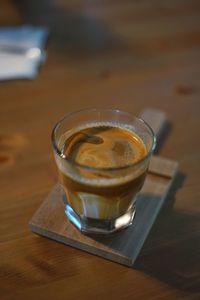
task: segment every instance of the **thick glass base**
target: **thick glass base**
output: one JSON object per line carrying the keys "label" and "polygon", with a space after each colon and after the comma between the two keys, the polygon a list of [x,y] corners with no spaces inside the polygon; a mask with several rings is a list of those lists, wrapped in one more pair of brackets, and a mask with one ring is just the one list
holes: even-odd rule
{"label": "thick glass base", "polygon": [[122,215],[115,219],[95,219],[77,215],[75,211],[72,209],[70,205],[65,203],[65,213],[68,218],[81,232],[91,234],[110,234],[125,228],[131,225],[135,214],[135,206],[131,207],[124,215]]}

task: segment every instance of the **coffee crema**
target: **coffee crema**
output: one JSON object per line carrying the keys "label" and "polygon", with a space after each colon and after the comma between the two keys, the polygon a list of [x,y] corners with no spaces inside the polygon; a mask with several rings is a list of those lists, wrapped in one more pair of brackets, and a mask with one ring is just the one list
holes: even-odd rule
{"label": "coffee crema", "polygon": [[96,168],[117,168],[130,165],[136,162],[145,156],[146,152],[146,148],[143,142],[137,135],[130,131],[126,129],[118,127],[104,126],[99,126],[97,127],[85,128],[75,133],[66,140],[63,145],[62,150],[62,156],[67,157],[71,161],[83,165]]}

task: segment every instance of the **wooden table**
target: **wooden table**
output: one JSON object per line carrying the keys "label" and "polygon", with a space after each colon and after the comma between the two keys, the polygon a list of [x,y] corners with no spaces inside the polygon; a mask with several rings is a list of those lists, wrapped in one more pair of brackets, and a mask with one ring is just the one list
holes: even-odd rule
{"label": "wooden table", "polygon": [[[200,18],[200,4],[198,0],[153,1],[78,1],[1,1],[0,24],[5,25],[19,24],[25,22],[48,25],[51,32],[47,47],[48,57],[36,80],[31,81],[23,80],[0,82],[0,212],[1,216],[0,231],[1,246],[0,251],[0,299],[9,299],[160,299],[164,300],[177,299],[200,299],[200,183],[199,179],[200,169]],[[50,136],[52,126],[64,113],[87,107],[116,107],[137,114],[148,106],[166,111],[172,125],[158,154],[180,162],[180,172],[175,186],[166,204],[163,208],[133,268],[124,267],[120,265],[38,236],[29,231],[28,223],[33,214],[58,179],[51,149]]]}

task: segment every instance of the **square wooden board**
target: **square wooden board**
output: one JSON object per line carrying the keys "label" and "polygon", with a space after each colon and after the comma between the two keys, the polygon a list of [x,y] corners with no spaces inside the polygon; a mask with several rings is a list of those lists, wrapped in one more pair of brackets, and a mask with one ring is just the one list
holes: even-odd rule
{"label": "square wooden board", "polygon": [[132,266],[137,257],[160,210],[165,200],[174,180],[178,170],[178,162],[167,159],[154,156],[153,157],[150,164],[149,172],[142,190],[138,196],[136,206],[136,212],[133,223],[129,228],[109,236],[89,236],[83,234],[73,226],[64,214],[63,197],[63,192],[62,187],[58,184],[54,187],[32,218],[29,224],[31,230],[38,234],[68,245],[128,266]]}

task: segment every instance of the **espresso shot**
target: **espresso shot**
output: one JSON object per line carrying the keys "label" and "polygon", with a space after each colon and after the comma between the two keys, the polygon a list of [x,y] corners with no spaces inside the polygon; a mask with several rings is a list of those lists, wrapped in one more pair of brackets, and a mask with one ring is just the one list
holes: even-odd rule
{"label": "espresso shot", "polygon": [[[91,110],[91,112],[86,111],[78,112],[81,116],[76,119],[76,113],[63,120],[55,126],[52,137],[57,139],[53,140],[55,158],[58,167],[59,175],[59,180],[63,187],[65,198],[64,197],[65,214],[76,227],[82,231],[88,233],[99,233],[108,234],[131,225],[134,218],[135,210],[136,196],[142,187],[145,179],[154,143],[154,138],[153,133],[149,126],[143,121],[128,114],[117,110],[99,110]],[[86,114],[85,119],[82,116]]]}
{"label": "espresso shot", "polygon": [[143,184],[146,172],[146,168],[143,164],[133,173],[123,176],[123,169],[118,171],[117,179],[114,171],[106,175],[103,168],[107,168],[114,169],[133,164],[143,158],[146,154],[146,147],[140,138],[133,132],[122,127],[110,126],[102,124],[93,124],[87,125],[89,126],[74,133],[65,140],[62,146],[62,157],[69,160],[74,163],[93,168],[99,168],[98,172],[88,172],[80,168],[78,176],[74,176],[67,170],[60,170],[60,178],[62,183],[69,203],[76,213],[91,218],[104,219],[113,219],[123,214],[128,210],[132,208],[133,198],[140,189]]}

